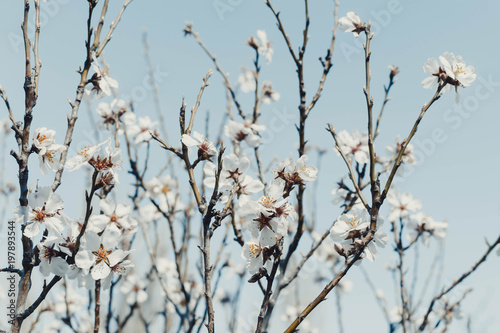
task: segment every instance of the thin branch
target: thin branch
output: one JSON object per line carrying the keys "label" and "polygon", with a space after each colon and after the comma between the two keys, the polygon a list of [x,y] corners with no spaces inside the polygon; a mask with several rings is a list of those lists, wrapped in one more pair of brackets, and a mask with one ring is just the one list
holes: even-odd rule
{"label": "thin branch", "polygon": [[223,78],[226,89],[228,90],[233,101],[238,111],[238,112],[242,119],[245,119],[246,117],[240,104],[237,100],[235,92],[232,86],[228,76],[222,69],[216,58],[216,56],[211,53],[205,45],[200,38],[198,33],[192,30],[192,24],[187,24],[186,28],[184,29],[185,35],[192,35],[196,41],[213,62],[217,70]]}
{"label": "thin branch", "polygon": [[488,256],[491,252],[500,242],[500,235],[493,244],[489,245],[485,253],[469,270],[464,273],[448,287],[444,289],[441,293],[435,296],[432,300],[425,315],[419,328],[419,331],[423,331],[427,325],[429,316],[432,311],[436,301],[437,301],[447,294],[463,281],[470,275],[477,270],[480,265],[485,262]]}
{"label": "thin branch", "polygon": [[370,211],[370,207],[367,202],[363,195],[358,183],[354,177],[354,173],[350,162],[341,148],[339,144],[336,132],[332,124],[328,124],[327,129],[331,134],[335,142],[335,146],[337,150],[343,159],[345,163],[348,168],[349,173],[348,174],[356,190],[356,193],[367,210],[368,211]]}

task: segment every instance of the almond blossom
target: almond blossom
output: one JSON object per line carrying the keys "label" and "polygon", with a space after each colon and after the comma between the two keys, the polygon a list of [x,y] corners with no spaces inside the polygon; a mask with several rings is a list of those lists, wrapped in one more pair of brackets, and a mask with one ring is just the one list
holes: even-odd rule
{"label": "almond blossom", "polygon": [[265,230],[265,232],[272,231],[279,238],[283,237],[287,235],[288,225],[289,220],[295,221],[297,215],[293,207],[288,203],[286,198],[283,198],[283,185],[277,182],[271,182],[267,190],[265,195],[261,196],[258,201],[255,201],[250,199],[240,202],[241,208],[241,213],[245,215],[254,217],[249,224],[249,230],[254,238],[258,238],[260,233]]}
{"label": "almond blossom", "polygon": [[257,30],[257,36],[259,39],[259,41],[255,38],[252,35],[246,43],[257,51],[259,55],[262,55],[266,57],[267,63],[267,64],[271,64],[272,58],[274,51],[272,47],[272,42],[268,41],[266,32],[263,30]]}
{"label": "almond blossom", "polygon": [[149,116],[139,117],[137,118],[135,114],[131,112],[127,112],[125,116],[124,121],[127,127],[127,133],[130,137],[134,138],[134,144],[139,144],[150,141],[152,137],[151,133],[158,135],[156,128],[158,121],[152,121]]}
{"label": "almond blossom", "polygon": [[120,290],[126,297],[126,302],[130,305],[136,304],[140,304],[144,302],[148,299],[148,295],[145,290],[146,284],[147,279],[139,279],[134,275],[128,275],[121,285]]}
{"label": "almond blossom", "polygon": [[431,217],[422,212],[421,212],[411,215],[409,221],[406,226],[409,231],[407,235],[408,240],[411,242],[415,241],[419,236],[427,247],[431,237],[433,237],[440,241],[444,240],[446,236],[446,231],[448,226],[448,222],[440,222],[436,221]]}
{"label": "almond blossom", "polygon": [[123,235],[129,235],[136,232],[138,223],[130,216],[132,212],[132,207],[120,203],[116,204],[111,198],[107,197],[106,199],[100,201],[100,208],[103,214],[93,215],[90,218],[87,230],[99,233],[106,229],[111,229],[116,233]]}
{"label": "almond blossom", "polygon": [[266,104],[270,104],[274,102],[277,102],[280,98],[280,94],[274,90],[272,83],[269,81],[264,81],[262,87],[262,102]]}
{"label": "almond blossom", "polygon": [[[126,103],[120,99],[113,99],[112,103],[105,103],[103,102],[99,103],[96,109],[97,114],[101,117],[100,121],[98,123],[99,126],[108,129],[112,129],[117,128],[116,121],[120,122],[121,118],[124,114],[129,113]],[[119,134],[121,134],[123,130],[120,125],[119,130]]]}
{"label": "almond blossom", "polygon": [[129,254],[129,251],[124,251],[120,249],[115,249],[120,239],[106,229],[100,238],[97,233],[90,231],[85,233],[81,240],[80,248],[75,258],[75,262],[78,267],[82,269],[89,269],[92,277],[95,280],[105,279],[111,273],[113,268],[123,261],[125,257]]}
{"label": "almond blossom", "polygon": [[346,15],[346,16],[340,18],[339,21],[339,27],[342,31],[347,32],[353,32],[354,37],[358,37],[360,32],[365,31],[366,27],[362,22],[360,18],[355,12],[351,11],[349,11]]}
{"label": "almond blossom", "polygon": [[400,218],[408,218],[411,212],[416,212],[422,208],[421,202],[413,197],[410,193],[400,193],[391,191],[387,196],[387,201],[391,208],[388,217],[388,221],[395,221]]}
{"label": "almond blossom", "polygon": [[446,51],[439,59],[446,73],[450,79],[452,85],[457,86],[468,87],[475,80],[477,76],[474,72],[474,67],[470,65],[468,66],[466,65],[461,56],[456,56],[452,53]]}
{"label": "almond blossom", "polygon": [[[107,139],[106,141],[94,146],[89,145],[82,148],[80,152],[78,152],[76,156],[71,157],[66,163],[66,168],[70,171],[77,170],[83,166],[89,164],[98,172],[101,172],[101,176],[100,180],[104,182],[111,178],[114,182],[118,182],[118,175],[117,170],[122,169],[121,150],[111,145],[111,139]],[[107,144],[108,144],[105,149],[104,152],[99,154],[102,145]],[[103,172],[107,174],[110,177],[103,176]]]}
{"label": "almond blossom", "polygon": [[213,143],[211,142],[200,133],[196,131],[193,131],[192,136],[185,134],[182,135],[182,143],[187,146],[190,147],[196,146],[198,149],[198,160],[211,160],[212,157],[217,155],[217,151]]}
{"label": "almond blossom", "polygon": [[37,245],[38,249],[38,254],[40,261],[40,271],[45,277],[50,275],[52,273],[59,276],[64,276],[68,269],[68,265],[65,259],[62,258],[63,253],[56,248],[62,239],[56,236],[49,236],[42,242]]}
{"label": "almond blossom", "polygon": [[[405,164],[414,165],[418,162],[414,153],[415,149],[413,144],[408,144],[402,156],[402,163],[398,169],[396,173],[397,176],[401,176],[404,175],[405,169]],[[383,162],[384,169],[389,170],[396,159],[398,155],[401,150],[402,146],[401,138],[398,136],[396,139],[396,145],[389,145],[386,147],[386,151],[391,157],[390,159]]]}
{"label": "almond blossom", "polygon": [[242,73],[238,76],[238,80],[239,86],[242,92],[247,93],[253,91],[255,91],[256,87],[255,76],[254,72],[244,67],[242,68],[241,69]]}
{"label": "almond blossom", "polygon": [[65,228],[65,221],[61,211],[64,205],[63,201],[59,195],[52,192],[51,187],[42,187],[28,194],[28,207],[18,207],[15,212],[16,221],[21,222],[25,225],[24,230],[24,235],[27,237],[32,238],[40,233],[42,224],[48,230],[50,234],[58,234]]}
{"label": "almond blossom", "polygon": [[[337,246],[337,251],[343,252],[346,256],[350,256],[355,248],[360,245],[361,238],[367,235],[370,230],[370,222],[367,218],[367,213],[365,209],[361,209],[359,210],[351,210],[350,212],[343,214],[339,217],[330,231],[330,236]],[[377,230],[374,235],[373,239],[365,248],[363,254],[372,262],[379,254],[376,246],[384,247],[386,246],[389,238],[387,234],[381,231],[377,231],[383,226],[383,219],[379,216],[377,220]]]}
{"label": "almond blossom", "polygon": [[95,72],[89,81],[89,82],[93,84],[93,88],[90,90],[85,89],[85,94],[90,98],[95,92],[97,100],[106,96],[110,96],[112,92],[111,90],[112,88],[117,89],[118,87],[118,82],[109,76],[109,66],[107,65],[101,66],[98,60],[97,60],[95,52],[92,52],[92,68]]}
{"label": "almond blossom", "polygon": [[474,72],[474,67],[466,65],[461,56],[456,56],[452,53],[446,52],[441,56],[439,57],[440,65],[437,60],[433,58],[428,59],[424,67],[424,72],[432,76],[430,76],[422,81],[423,88],[432,89],[439,84],[444,86],[441,91],[446,92],[450,90],[453,85],[457,94],[457,103],[459,98],[458,87],[468,87],[475,80],[477,76]]}
{"label": "almond blossom", "polygon": [[246,120],[242,123],[238,123],[234,121],[230,120],[224,129],[225,135],[229,137],[232,141],[236,142],[240,142],[245,141],[251,148],[257,147],[261,143],[260,139],[259,132],[265,130],[265,125],[254,124]]}
{"label": "almond blossom", "polygon": [[369,162],[368,133],[360,133],[357,129],[351,134],[345,130],[338,133],[338,143],[341,149],[347,157],[354,157],[355,161],[361,164],[365,164]]}
{"label": "almond blossom", "polygon": [[[223,157],[223,166],[219,181],[219,188],[223,193],[221,200],[222,203],[227,202],[230,190],[231,192],[236,185],[235,193],[241,201],[243,195],[244,196],[259,192],[263,190],[264,186],[261,181],[246,174],[247,171],[250,165],[250,160],[244,154],[241,158],[232,153]],[[205,173],[204,185],[210,188],[215,188],[217,166],[209,161],[204,167],[204,175]]]}
{"label": "almond blossom", "polygon": [[247,260],[246,267],[250,274],[256,274],[259,270],[259,268],[264,267],[270,272],[272,264],[271,257],[272,252],[271,248],[276,245],[276,237],[273,233],[269,233],[265,232],[262,237],[258,239],[254,239],[245,243],[242,248],[242,257]]}
{"label": "almond blossom", "polygon": [[58,155],[67,148],[63,145],[55,143],[55,136],[56,132],[53,130],[49,130],[45,127],[41,128],[37,128],[34,133],[33,144],[36,148],[35,150],[39,157],[39,163],[41,171],[44,175],[48,173],[48,169],[52,171],[57,171],[60,165]]}

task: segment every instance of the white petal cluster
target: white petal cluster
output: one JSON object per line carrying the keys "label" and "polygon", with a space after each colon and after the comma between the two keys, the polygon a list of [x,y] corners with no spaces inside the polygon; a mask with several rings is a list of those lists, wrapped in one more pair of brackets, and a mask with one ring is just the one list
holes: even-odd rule
{"label": "white petal cluster", "polygon": [[[370,229],[370,222],[366,215],[368,215],[365,209],[356,209],[344,214],[339,217],[330,231],[330,236],[342,253],[344,253],[348,257],[357,246],[361,245],[362,237],[366,236]],[[377,231],[376,231],[372,241],[365,247],[363,255],[371,261],[373,261],[379,254],[377,247],[385,247],[389,238],[387,234],[379,230],[383,224],[383,218],[379,216],[377,220]]]}
{"label": "white petal cluster", "polygon": [[54,130],[50,130],[45,127],[35,129],[33,140],[33,144],[36,149],[35,150],[39,157],[39,163],[42,174],[47,174],[48,170],[55,171],[59,170],[60,162],[59,164],[60,154],[67,148],[63,145],[55,143],[55,137],[56,133]]}
{"label": "white petal cluster", "polygon": [[352,32],[355,37],[358,37],[360,32],[365,30],[366,28],[362,23],[361,19],[355,12],[351,11],[349,11],[346,15],[346,16],[340,18],[339,21],[339,27],[342,31],[347,32]]}
{"label": "white petal cluster", "polygon": [[230,120],[224,129],[225,135],[229,137],[233,142],[240,142],[245,141],[249,146],[253,148],[259,146],[261,143],[259,132],[265,130],[266,127],[264,125],[254,124],[246,120],[242,123],[240,123]]}
{"label": "white petal cluster", "polygon": [[338,133],[338,142],[341,149],[348,158],[353,157],[355,161],[361,164],[365,164],[369,162],[368,133],[361,133],[357,130],[353,131],[352,135],[345,130]]}

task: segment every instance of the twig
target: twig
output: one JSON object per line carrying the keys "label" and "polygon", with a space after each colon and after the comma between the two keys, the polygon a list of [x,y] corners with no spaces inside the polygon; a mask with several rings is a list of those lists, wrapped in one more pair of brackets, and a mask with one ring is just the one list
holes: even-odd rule
{"label": "twig", "polygon": [[101,281],[96,279],[95,284],[95,308],[94,333],[99,333],[100,319],[100,297],[101,285]]}
{"label": "twig", "polygon": [[485,262],[488,256],[491,252],[500,242],[500,235],[493,244],[489,245],[485,253],[469,270],[464,273],[448,287],[439,294],[434,297],[431,302],[419,328],[419,331],[423,331],[428,323],[428,318],[433,309],[435,302],[440,299],[452,290],[476,270],[481,264]]}
{"label": "twig", "polygon": [[354,173],[350,162],[341,148],[339,144],[336,132],[332,124],[328,124],[327,131],[329,131],[331,134],[335,142],[335,147],[343,159],[345,163],[348,168],[349,173],[348,174],[356,190],[356,193],[359,198],[367,210],[368,211],[370,211],[370,207],[367,202],[363,195],[358,183],[354,177]]}
{"label": "twig", "polygon": [[192,35],[196,41],[213,62],[217,70],[223,78],[226,89],[228,90],[241,118],[245,119],[246,117],[241,106],[236,97],[236,95],[228,76],[222,69],[216,58],[216,56],[211,53],[205,45],[200,38],[198,33],[192,30],[192,25],[188,24],[184,31],[186,35]]}
{"label": "twig", "polygon": [[154,76],[153,67],[149,53],[149,45],[147,32],[145,29],[143,32],[143,41],[144,55],[146,63],[149,80],[153,90],[153,98],[156,112],[158,116],[159,121],[161,130],[161,134],[165,137],[166,141],[168,139],[168,135],[166,127],[165,122],[164,116],[160,105],[158,85],[156,81]]}

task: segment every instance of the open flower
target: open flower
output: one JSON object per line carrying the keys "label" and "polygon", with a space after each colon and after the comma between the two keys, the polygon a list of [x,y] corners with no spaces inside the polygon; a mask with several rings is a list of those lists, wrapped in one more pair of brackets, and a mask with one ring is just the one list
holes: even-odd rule
{"label": "open flower", "polygon": [[[96,111],[101,118],[98,125],[107,129],[113,129],[117,127],[115,122],[121,122],[121,117],[128,112],[127,106],[124,100],[118,99],[113,99],[112,103],[106,103],[102,102],[98,104]],[[121,126],[119,126],[119,134],[121,134],[122,130]]]}
{"label": "open flower", "polygon": [[444,93],[450,90],[453,85],[457,94],[457,103],[459,98],[458,87],[468,87],[475,80],[477,76],[474,72],[474,67],[466,65],[461,56],[456,56],[452,53],[446,52],[439,58],[441,65],[435,58],[430,58],[424,66],[424,72],[432,76],[430,76],[422,81],[423,88],[433,89],[437,84],[444,85],[441,91]]}
{"label": "open flower", "polygon": [[17,215],[21,221],[25,224],[24,233],[26,237],[32,238],[39,234],[42,225],[53,235],[58,235],[65,228],[65,221],[60,211],[63,209],[63,201],[59,195],[52,192],[51,187],[42,187],[28,195],[28,207],[24,208],[20,206],[17,210]]}
{"label": "open flower", "polygon": [[431,217],[422,212],[421,212],[411,215],[409,221],[407,225],[408,232],[407,237],[410,242],[413,242],[419,236],[427,247],[431,237],[433,237],[441,242],[446,236],[446,231],[448,226],[448,222],[440,222],[436,221]]}
{"label": "open flower", "polygon": [[306,181],[313,181],[317,179],[318,169],[311,165],[305,164],[308,160],[308,155],[303,155],[295,162],[291,156],[282,161],[278,163],[274,171],[276,175],[275,180],[279,181],[284,183],[284,190],[285,196],[288,196],[294,186],[299,185],[304,185]]}
{"label": "open flower", "polygon": [[340,147],[347,157],[352,156],[357,163],[364,164],[369,162],[368,133],[361,133],[356,129],[351,136],[348,132],[344,130],[338,133],[338,143]]}
{"label": "open flower", "polygon": [[112,233],[105,230],[101,237],[93,231],[86,232],[82,239],[80,248],[75,258],[75,262],[78,267],[82,269],[90,269],[91,276],[95,280],[105,279],[112,271],[112,267],[114,267],[122,261],[130,252],[115,248],[119,241],[118,237]]}
{"label": "open flower", "polygon": [[96,98],[100,99],[105,96],[110,96],[112,92],[111,90],[112,88],[117,89],[118,87],[118,82],[109,76],[109,65],[101,66],[97,60],[95,52],[92,52],[92,68],[95,72],[89,81],[89,82],[93,84],[93,88],[90,90],[86,90],[85,92],[87,96],[91,96],[94,93],[96,93]]}
{"label": "open flower", "polygon": [[146,116],[137,118],[134,113],[128,112],[124,120],[126,124],[127,128],[127,133],[130,137],[134,138],[134,144],[140,144],[144,142],[147,142],[152,139],[151,132],[157,135],[156,127],[158,123],[157,121],[152,121],[149,116]]}
{"label": "open flower", "polygon": [[44,276],[48,276],[52,273],[59,276],[64,276],[68,269],[68,265],[66,261],[61,257],[63,253],[56,248],[57,244],[63,240],[57,236],[49,236],[42,242],[37,245],[38,249],[38,254],[40,261],[40,271]]}
{"label": "open flower", "polygon": [[441,56],[439,58],[441,63],[446,73],[450,79],[452,85],[465,87],[469,86],[475,80],[477,76],[474,72],[474,67],[470,65],[468,66],[466,65],[461,56],[456,56],[452,53],[446,52]]}
{"label": "open flower", "polygon": [[[417,163],[416,157],[414,154],[414,148],[413,144],[408,144],[408,145],[405,150],[402,157],[402,162],[411,165],[413,165]],[[388,145],[386,148],[387,153],[391,155],[391,159],[390,162],[391,162],[395,161],[396,157],[400,152],[402,147],[402,142],[400,137],[398,136],[396,139],[396,144],[394,145]]]}
{"label": "open flower", "polygon": [[137,221],[131,218],[132,207],[120,203],[116,204],[111,198],[107,197],[106,199],[100,201],[100,207],[102,214],[98,215],[94,215],[90,217],[88,228],[89,231],[93,231],[99,233],[108,228],[112,229],[117,233],[123,235],[133,233],[137,230]]}
{"label": "open flower", "polygon": [[281,183],[275,182],[271,182],[267,190],[266,194],[262,196],[256,201],[249,199],[240,201],[241,209],[241,213],[245,215],[254,217],[249,225],[249,230],[254,238],[258,238],[260,233],[263,232],[272,231],[279,238],[286,236],[288,229],[288,221],[290,220],[295,221],[297,214],[291,205],[287,203],[287,199],[283,197],[283,187]]}
{"label": "open flower", "polygon": [[259,268],[263,267],[270,271],[272,262],[270,261],[272,252],[271,248],[276,245],[276,236],[272,233],[267,233],[265,232],[262,237],[246,242],[242,248],[242,257],[247,260],[246,267],[250,274],[256,274],[259,270]]}
{"label": "open flower", "polygon": [[200,133],[196,131],[193,131],[193,138],[189,135],[185,134],[182,135],[182,143],[188,147],[195,146],[198,148],[198,160],[211,160],[212,157],[217,155],[217,151],[213,143],[211,142]]}
{"label": "open flower", "polygon": [[265,56],[267,61],[267,64],[271,64],[272,58],[274,51],[272,47],[272,42],[268,41],[266,32],[263,30],[257,30],[257,36],[259,40],[252,36],[247,40],[247,44],[253,48],[257,51],[259,55]]}
{"label": "open flower", "polygon": [[387,197],[387,201],[391,207],[388,217],[388,221],[394,221],[400,218],[408,218],[411,212],[416,212],[423,208],[419,200],[413,198],[412,194],[406,193],[401,193],[390,191]]}
{"label": "open flower", "polygon": [[280,95],[278,92],[274,91],[272,83],[269,81],[264,81],[262,87],[262,99],[263,103],[270,104],[274,102],[276,102],[280,99]]}
{"label": "open flower", "polygon": [[[360,243],[361,239],[369,233],[370,229],[370,222],[367,218],[367,213],[365,209],[358,210],[353,210],[339,217],[330,231],[330,236],[337,245],[346,256],[350,256]],[[378,255],[377,245],[381,247],[385,247],[388,241],[388,235],[381,231],[380,231],[376,231],[372,241],[365,247],[363,254],[372,262]],[[379,216],[377,220],[377,230],[383,225],[383,219]]]}
{"label": "open flower", "polygon": [[[100,176],[99,181],[109,186],[112,181],[118,182],[118,177],[117,170],[122,169],[121,150],[111,145],[111,140],[109,139],[95,146],[88,145],[81,149],[82,150],[66,162],[66,168],[71,171],[76,170],[89,163],[97,172],[100,172]],[[108,143],[103,153],[99,153],[101,150],[101,146]]]}
{"label": "open flower", "polygon": [[346,15],[346,16],[340,18],[339,21],[339,27],[342,31],[347,32],[353,32],[354,37],[358,37],[360,32],[364,31],[366,30],[366,26],[362,23],[360,18],[355,12],[351,11],[349,11]]}
{"label": "open flower", "polygon": [[38,150],[40,154],[44,154],[47,148],[54,144],[55,142],[55,138],[56,132],[53,130],[49,130],[45,127],[41,127],[43,128],[39,128],[35,129],[33,140],[34,145]]}
{"label": "open flower", "polygon": [[126,300],[129,305],[140,304],[147,300],[148,295],[145,291],[146,285],[146,279],[139,279],[134,275],[128,275],[121,285],[120,290],[126,296]]}
{"label": "open flower", "polygon": [[49,130],[44,127],[35,129],[33,141],[33,145],[35,146],[35,150],[39,157],[39,161],[40,167],[42,174],[47,174],[49,168],[52,171],[57,171],[60,165],[58,155],[67,148],[63,145],[55,143],[55,136],[56,132],[53,130]]}
{"label": "open flower", "polygon": [[244,67],[240,69],[243,72],[239,75],[238,80],[239,86],[242,92],[247,93],[253,91],[255,91],[256,87],[255,76],[254,72]]}
{"label": "open flower", "polygon": [[233,141],[238,142],[245,141],[249,146],[253,148],[261,144],[260,140],[259,131],[265,130],[265,126],[263,125],[254,124],[248,121],[244,121],[243,123],[238,123],[234,121],[230,120],[224,129],[225,135],[232,139]]}
{"label": "open flower", "polygon": [[91,159],[100,151],[102,145],[106,144],[109,140],[109,139],[96,145],[88,145],[84,147],[78,152],[76,156],[74,156],[67,160],[67,161],[64,167],[70,171],[73,171],[77,170],[83,166],[88,164]]}

